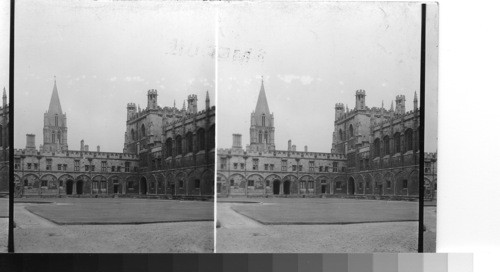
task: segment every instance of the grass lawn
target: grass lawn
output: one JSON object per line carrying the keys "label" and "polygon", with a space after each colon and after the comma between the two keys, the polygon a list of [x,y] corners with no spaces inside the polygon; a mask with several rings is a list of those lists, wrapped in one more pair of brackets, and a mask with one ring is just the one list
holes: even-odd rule
{"label": "grass lawn", "polygon": [[292,199],[269,199],[262,199],[263,204],[245,204],[235,205],[231,208],[237,212],[258,221],[263,224],[279,225],[284,224],[347,224],[358,223],[383,222],[418,221],[418,202],[392,201],[365,200],[345,199],[302,199],[298,198]]}
{"label": "grass lawn", "polygon": [[83,198],[79,199],[73,198],[66,198],[62,199],[50,199],[54,204],[43,204],[26,206],[26,209],[33,213],[58,224],[67,225],[94,224],[138,224],[168,222],[207,221],[213,221],[213,202],[189,201],[163,200],[135,199],[108,199],[104,198],[98,199]]}

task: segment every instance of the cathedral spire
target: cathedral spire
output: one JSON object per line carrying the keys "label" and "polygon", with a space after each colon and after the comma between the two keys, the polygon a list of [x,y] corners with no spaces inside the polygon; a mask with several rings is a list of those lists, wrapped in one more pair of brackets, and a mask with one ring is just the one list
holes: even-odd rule
{"label": "cathedral spire", "polygon": [[268,105],[264,87],[263,77],[262,76],[261,83],[261,87],[258,98],[257,104],[255,110],[255,114],[262,115],[260,114],[264,114],[269,115],[270,113]]}
{"label": "cathedral spire", "polygon": [[52,94],[50,102],[49,107],[48,113],[53,114],[63,114],[59,98],[56,82],[56,79],[54,75],[54,85]]}

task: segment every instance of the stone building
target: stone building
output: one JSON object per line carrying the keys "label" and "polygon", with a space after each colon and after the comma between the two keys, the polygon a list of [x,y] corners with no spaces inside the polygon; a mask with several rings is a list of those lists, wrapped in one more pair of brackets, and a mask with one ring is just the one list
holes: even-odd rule
{"label": "stone building", "polygon": [[5,87],[3,90],[3,101],[2,106],[0,109],[0,197],[4,196],[8,196],[9,192],[9,137],[9,105],[7,102],[7,97]]}
{"label": "stone building", "polygon": [[[66,114],[62,110],[55,81],[48,112],[44,114],[43,144],[37,150],[35,142],[35,134],[26,134],[26,148],[14,150],[14,165],[16,188],[16,194],[26,196],[60,196],[79,195],[94,196],[123,195],[127,196],[144,195],[156,197],[208,198],[213,197],[215,125],[215,107],[211,106],[207,91],[205,109],[198,112],[196,104],[196,95],[189,95],[188,100],[191,107],[179,109],[175,107],[161,107],[157,105],[157,90],[149,90],[147,94],[148,104],[145,109],[137,109],[134,103],[129,103],[126,108],[127,119],[123,153],[107,152],[100,151],[100,145],[92,152],[82,139],[79,150],[68,150]],[[182,149],[181,153],[176,152],[174,157],[168,156],[169,140],[181,138],[175,145],[176,149]]]}
{"label": "stone building", "polygon": [[366,91],[362,90],[355,91],[355,108],[350,110],[341,103],[335,104],[335,116],[331,151],[323,153],[308,152],[306,145],[303,151],[298,151],[289,139],[287,150],[275,150],[274,137],[274,116],[269,110],[263,82],[262,83],[256,109],[251,115],[250,143],[244,151],[241,146],[241,134],[233,134],[233,147],[226,149],[218,149],[217,191],[219,196],[257,196],[280,195],[303,196],[356,196],[370,198],[417,199],[419,192],[418,180],[419,150],[419,114],[417,97],[415,93],[413,110],[407,112],[405,108],[405,97],[401,95],[396,96],[396,109],[392,104],[390,109],[365,106]]}

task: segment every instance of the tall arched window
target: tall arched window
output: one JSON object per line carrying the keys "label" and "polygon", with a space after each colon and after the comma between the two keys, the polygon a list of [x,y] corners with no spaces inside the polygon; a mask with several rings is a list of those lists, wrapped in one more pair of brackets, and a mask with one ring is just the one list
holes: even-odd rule
{"label": "tall arched window", "polygon": [[384,140],[384,155],[389,155],[390,153],[390,140],[388,136],[385,136],[383,142]]}
{"label": "tall arched window", "polygon": [[412,129],[408,129],[407,131],[406,129],[405,135],[406,147],[406,151],[414,150],[413,149],[413,131]]}
{"label": "tall arched window", "polygon": [[182,138],[179,134],[176,138],[176,147],[177,155],[183,154],[182,143]]}
{"label": "tall arched window", "polygon": [[354,136],[354,132],[352,124],[349,126],[349,138],[350,138]]}
{"label": "tall arched window", "polygon": [[61,140],[61,133],[59,130],[58,135],[57,137],[58,139],[57,138],[58,142],[59,143],[63,142]]}
{"label": "tall arched window", "polygon": [[401,144],[400,133],[398,132],[394,134],[394,145],[395,149],[394,152],[396,153],[400,153],[401,151]]}
{"label": "tall arched window", "polygon": [[172,147],[173,145],[172,138],[168,138],[166,141],[166,157],[171,157],[172,155]]}
{"label": "tall arched window", "polygon": [[265,121],[265,116],[263,113],[262,118],[262,126],[266,126]]}
{"label": "tall arched window", "polygon": [[259,143],[262,143],[262,131],[259,131]]}
{"label": "tall arched window", "polygon": [[146,136],[146,131],[145,126],[146,125],[142,124],[141,129],[141,136],[142,138]]}
{"label": "tall arched window", "polygon": [[340,128],[339,133],[339,137],[342,142],[344,140],[342,128],[341,130]]}
{"label": "tall arched window", "polygon": [[55,138],[56,140],[55,136],[55,132],[52,132],[52,143],[55,143]]}
{"label": "tall arched window", "polygon": [[131,133],[131,138],[134,142],[136,139],[136,137],[134,129],[132,129],[130,135]]}
{"label": "tall arched window", "polygon": [[374,149],[373,151],[374,157],[379,157],[380,155],[380,140],[378,137],[376,140],[375,138],[374,145]]}
{"label": "tall arched window", "polygon": [[208,135],[208,140],[207,144],[209,149],[211,150],[211,149],[215,148],[215,125],[213,125],[209,128]]}
{"label": "tall arched window", "polygon": [[58,116],[56,113],[55,118],[55,126],[58,126]]}
{"label": "tall arched window", "polygon": [[267,143],[268,143],[268,134],[267,130],[264,134],[264,142]]}
{"label": "tall arched window", "polygon": [[198,142],[198,146],[199,150],[204,150],[205,148],[205,130],[201,128],[200,128],[197,133]]}
{"label": "tall arched window", "polygon": [[186,142],[187,152],[189,153],[193,152],[193,136],[191,132],[188,132],[186,136]]}

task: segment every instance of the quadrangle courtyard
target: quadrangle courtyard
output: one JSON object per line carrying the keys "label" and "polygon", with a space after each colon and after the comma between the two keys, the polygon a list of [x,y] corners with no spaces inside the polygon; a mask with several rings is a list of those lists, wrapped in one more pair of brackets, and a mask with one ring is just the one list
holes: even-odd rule
{"label": "quadrangle courtyard", "polygon": [[190,201],[147,199],[117,198],[45,198],[39,199],[29,198],[27,199],[17,199],[14,208],[15,227],[14,234],[15,252],[46,253],[66,252],[70,253],[157,253],[180,252],[213,252],[213,201]]}

